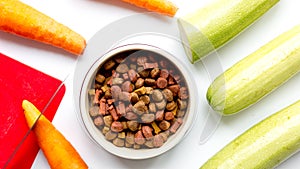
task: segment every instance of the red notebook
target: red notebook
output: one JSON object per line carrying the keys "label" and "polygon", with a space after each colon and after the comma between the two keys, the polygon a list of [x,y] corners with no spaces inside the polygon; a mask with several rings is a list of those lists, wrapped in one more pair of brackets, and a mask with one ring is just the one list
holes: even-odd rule
{"label": "red notebook", "polygon": [[65,93],[65,87],[61,81],[21,63],[6,56],[0,53],[0,169],[4,168],[29,169],[31,166],[38,152],[39,148],[36,142],[35,137],[33,132],[30,132],[25,119],[22,107],[22,101],[25,99],[31,102],[41,111],[46,107],[48,108],[43,113],[51,122]]}

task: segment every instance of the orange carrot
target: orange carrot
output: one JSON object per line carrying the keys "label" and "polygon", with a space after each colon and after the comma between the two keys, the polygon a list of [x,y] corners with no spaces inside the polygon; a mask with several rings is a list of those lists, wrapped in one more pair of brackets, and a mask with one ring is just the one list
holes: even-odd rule
{"label": "orange carrot", "polygon": [[82,53],[86,45],[85,39],[80,35],[69,28],[58,22],[48,16],[25,4],[18,0],[0,0],[0,30],[21,36],[27,38],[42,42],[48,44],[61,48],[76,55],[78,55]]}
{"label": "orange carrot", "polygon": [[175,4],[167,0],[124,0],[122,1],[127,2],[142,8],[144,8],[150,11],[156,12],[173,17],[176,13],[178,9]]}
{"label": "orange carrot", "polygon": [[36,136],[38,144],[42,150],[49,164],[52,169],[85,169],[89,167],[86,164],[82,159],[78,153],[71,144],[52,124],[45,116],[40,113],[40,112],[33,104],[26,100],[24,100],[22,105],[27,123],[30,128],[33,126],[33,131]]}

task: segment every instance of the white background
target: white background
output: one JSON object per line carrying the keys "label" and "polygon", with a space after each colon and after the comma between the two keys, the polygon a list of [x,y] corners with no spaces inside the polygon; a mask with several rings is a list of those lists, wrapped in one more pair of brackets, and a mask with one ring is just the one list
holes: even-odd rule
{"label": "white background", "polygon": [[[115,156],[96,146],[87,136],[79,123],[74,109],[72,92],[73,88],[72,72],[75,68],[76,58],[72,55],[53,47],[2,32],[0,32],[0,52],[35,68],[52,76],[62,80],[69,75],[65,82],[66,86],[66,93],[54,119],[53,123],[66,137],[71,142],[91,168],[110,168],[115,169],[131,168],[129,169],[140,168],[150,169],[159,168],[169,169],[180,168],[198,168],[215,153],[237,136],[253,125],[269,115],[292,103],[300,98],[299,86],[300,80],[300,74],[295,76],[281,87],[253,106],[236,115],[222,118],[221,123],[211,138],[204,144],[199,144],[199,139],[204,119],[208,106],[205,99],[206,90],[210,83],[202,64],[198,63],[194,65],[201,73],[194,76],[198,83],[199,105],[199,115],[189,135],[178,145],[173,149],[162,155],[151,159],[135,161],[123,159]],[[107,25],[124,17],[139,13],[147,12],[145,10],[130,5],[118,0],[48,0],[41,1],[39,0],[23,0],[23,1],[55,19],[82,35],[87,41],[99,30]],[[281,33],[289,29],[294,25],[298,24],[299,20],[300,12],[299,8],[300,2],[292,0],[285,0],[280,2],[254,24],[241,34],[225,46],[218,51],[223,69],[227,69],[239,60],[252,52]],[[176,18],[182,16],[189,12],[202,7],[210,0],[172,0],[179,8]],[[300,154],[297,154],[279,166],[278,168],[295,168],[299,166]],[[43,155],[40,151],[32,168],[36,168],[40,169],[49,168]]]}

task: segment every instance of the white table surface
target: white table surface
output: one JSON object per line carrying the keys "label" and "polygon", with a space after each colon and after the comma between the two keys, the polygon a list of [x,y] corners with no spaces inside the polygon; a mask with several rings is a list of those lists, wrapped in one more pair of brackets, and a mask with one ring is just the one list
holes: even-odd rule
{"label": "white table surface", "polygon": [[[66,93],[57,112],[53,121],[54,124],[76,148],[88,165],[92,168],[132,169],[137,168],[153,169],[162,168],[166,169],[183,168],[198,168],[207,160],[219,150],[237,136],[253,125],[269,115],[300,99],[300,92],[299,88],[300,78],[299,74],[295,76],[281,87],[253,106],[236,115],[222,118],[218,128],[205,144],[199,144],[199,140],[203,125],[203,121],[207,114],[208,107],[205,97],[206,90],[210,83],[209,79],[206,74],[205,69],[201,63],[194,65],[201,73],[195,76],[199,82],[198,94],[199,96],[199,114],[192,129],[185,139],[173,149],[162,155],[151,159],[137,161],[124,159],[115,156],[96,146],[88,137],[80,125],[74,108],[73,95],[73,73],[76,63],[76,57],[61,50],[53,47],[2,32],[0,32],[0,52],[61,80],[65,79]],[[37,0],[21,0],[32,6],[62,23],[79,33],[88,41],[98,30],[115,21],[134,14],[146,12],[144,10],[124,3],[118,0],[47,0],[43,1]],[[218,52],[223,70],[225,70],[239,60],[299,22],[300,10],[299,11],[300,1],[288,0],[282,0],[259,20],[252,25],[245,31],[225,46],[221,48]],[[171,0],[180,8],[175,17],[179,17],[189,12],[205,5],[210,0]],[[300,154],[296,154],[277,168],[291,169],[299,166]],[[40,151],[33,164],[32,168],[43,169],[49,167],[45,158],[41,151]]]}

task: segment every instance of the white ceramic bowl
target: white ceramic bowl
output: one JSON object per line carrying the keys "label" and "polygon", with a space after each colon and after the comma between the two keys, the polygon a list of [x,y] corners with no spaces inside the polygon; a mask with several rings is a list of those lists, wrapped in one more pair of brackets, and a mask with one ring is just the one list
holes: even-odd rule
{"label": "white ceramic bowl", "polygon": [[[86,73],[82,82],[76,82],[81,84],[81,88],[79,98],[79,117],[82,122],[85,129],[92,140],[98,145],[102,147],[109,152],[117,156],[129,159],[144,159],[154,157],[159,155],[169,150],[178,144],[184,137],[190,129],[195,118],[195,115],[197,111],[197,92],[194,80],[191,75],[193,75],[188,70],[179,60],[169,53],[157,47],[149,45],[141,44],[130,44],[128,45],[120,46],[109,51],[102,56],[97,59],[90,67]],[[100,131],[94,124],[92,119],[89,114],[89,104],[88,92],[94,82],[94,79],[100,65],[101,65],[110,58],[122,52],[130,50],[145,50],[153,52],[163,56],[169,60],[174,63],[181,72],[184,77],[189,93],[189,101],[187,110],[185,115],[183,119],[183,123],[175,133],[169,137],[167,141],[159,148],[143,149],[137,149],[122,147],[118,147],[106,140],[104,135]]]}

